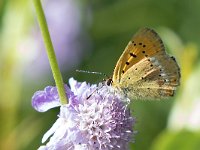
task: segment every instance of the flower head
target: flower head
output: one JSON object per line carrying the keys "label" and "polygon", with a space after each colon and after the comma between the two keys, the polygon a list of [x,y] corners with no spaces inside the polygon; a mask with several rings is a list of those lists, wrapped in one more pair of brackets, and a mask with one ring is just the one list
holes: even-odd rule
{"label": "flower head", "polygon": [[[65,149],[69,150],[74,149],[85,149],[89,150],[98,149],[104,150],[115,149],[127,149],[128,143],[133,140],[132,138],[134,133],[133,128],[134,123],[134,119],[131,115],[129,110],[124,102],[126,98],[120,94],[117,93],[112,87],[100,84],[98,85],[90,85],[85,83],[87,82],[80,83],[71,78],[69,82],[71,89],[71,91],[66,85],[65,89],[69,99],[69,104],[63,105],[60,108],[60,112],[59,117],[51,128],[44,136],[42,140],[43,143],[53,134],[49,141],[45,146],[41,146],[40,149],[48,150],[51,149]],[[40,91],[35,93],[33,97],[32,102],[34,108],[39,111],[45,111],[49,109],[60,105],[59,102],[57,91],[55,87],[47,87],[44,91]]]}

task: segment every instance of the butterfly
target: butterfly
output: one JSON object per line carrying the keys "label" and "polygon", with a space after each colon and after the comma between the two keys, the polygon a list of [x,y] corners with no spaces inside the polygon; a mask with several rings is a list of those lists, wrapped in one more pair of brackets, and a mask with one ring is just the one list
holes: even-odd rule
{"label": "butterfly", "polygon": [[174,95],[176,88],[180,83],[180,69],[174,57],[173,56],[169,56],[166,52],[162,41],[158,34],[152,29],[148,28],[142,28],[136,33],[128,44],[118,61],[114,70],[112,78],[107,80],[107,84],[123,92],[128,98],[133,99],[157,99],[169,97]]}

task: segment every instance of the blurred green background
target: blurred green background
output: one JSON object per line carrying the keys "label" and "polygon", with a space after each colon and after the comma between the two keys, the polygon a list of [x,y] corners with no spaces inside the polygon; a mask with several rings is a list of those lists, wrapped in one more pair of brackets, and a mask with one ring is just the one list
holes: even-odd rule
{"label": "blurred green background", "polygon": [[[135,128],[138,132],[135,138],[135,143],[130,145],[130,149],[139,150],[200,150],[200,144],[200,48],[200,10],[200,0],[188,0],[124,0],[98,0],[94,1],[78,0],[44,0],[43,3],[52,37],[59,63],[65,83],[68,83],[68,78],[73,77],[79,81],[86,81],[92,83],[99,83],[104,77],[98,75],[78,73],[74,70],[79,69],[102,72],[111,75],[118,59],[133,34],[141,27],[150,27],[156,30],[163,40],[168,53],[175,56],[181,68],[181,85],[178,89],[175,97],[167,100],[159,101],[136,101],[131,104],[133,115],[138,119]],[[59,108],[51,110],[45,113],[39,113],[34,110],[31,105],[31,98],[35,91],[44,89],[48,85],[54,85],[54,81],[51,73],[43,46],[35,16],[32,1],[22,0],[1,0],[0,3],[0,134],[0,149],[13,150],[36,150],[41,144],[41,140],[43,135],[51,126],[57,118],[59,112]]]}

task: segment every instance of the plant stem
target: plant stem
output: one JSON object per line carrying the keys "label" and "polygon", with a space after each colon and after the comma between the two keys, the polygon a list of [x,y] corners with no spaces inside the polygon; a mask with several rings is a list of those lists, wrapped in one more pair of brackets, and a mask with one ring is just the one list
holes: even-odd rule
{"label": "plant stem", "polygon": [[61,104],[66,104],[68,101],[65,92],[64,85],[61,73],[59,69],[58,64],[56,58],[56,57],[53,46],[48,29],[47,24],[44,13],[40,0],[33,0],[35,9],[36,11],[37,19],[39,23],[40,29],[42,33],[43,39],[45,44],[46,50],[50,64],[53,75],[57,88]]}

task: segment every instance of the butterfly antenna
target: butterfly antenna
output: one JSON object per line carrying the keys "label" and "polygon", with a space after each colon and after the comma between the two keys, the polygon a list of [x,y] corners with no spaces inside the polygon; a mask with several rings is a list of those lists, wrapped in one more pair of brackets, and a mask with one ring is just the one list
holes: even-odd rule
{"label": "butterfly antenna", "polygon": [[91,74],[97,74],[105,76],[108,78],[110,77],[104,73],[91,71],[81,70],[76,70],[76,72],[86,73]]}

